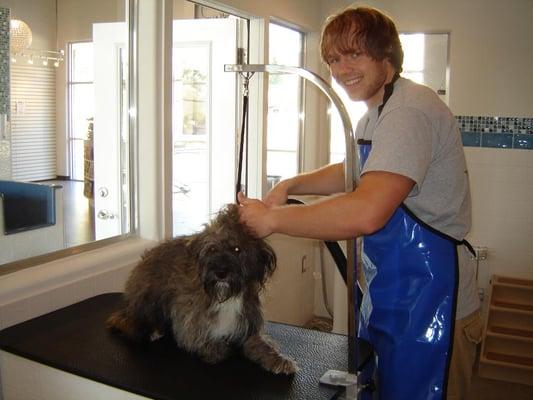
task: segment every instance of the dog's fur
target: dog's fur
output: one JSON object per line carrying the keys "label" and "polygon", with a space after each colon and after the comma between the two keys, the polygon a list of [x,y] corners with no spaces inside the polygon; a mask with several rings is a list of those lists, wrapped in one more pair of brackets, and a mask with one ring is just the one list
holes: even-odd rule
{"label": "dog's fur", "polygon": [[154,340],[167,332],[171,333],[179,347],[200,356],[207,363],[216,363],[223,360],[235,349],[241,349],[244,356],[274,373],[293,374],[298,370],[294,361],[280,353],[274,342],[263,333],[263,321],[259,293],[276,266],[276,257],[272,248],[264,240],[253,237],[244,225],[239,222],[238,205],[228,205],[199,233],[174,239],[163,243],[146,252],[129,277],[125,293],[125,307],[112,314],[107,321],[109,327],[134,340]]}

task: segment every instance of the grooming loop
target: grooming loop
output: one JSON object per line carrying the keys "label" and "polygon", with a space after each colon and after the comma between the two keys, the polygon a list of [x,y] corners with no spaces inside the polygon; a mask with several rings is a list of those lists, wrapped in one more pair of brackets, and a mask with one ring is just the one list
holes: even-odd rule
{"label": "grooming loop", "polygon": [[254,74],[254,72],[239,72],[239,75],[242,77],[243,81],[243,96],[248,96],[249,92],[249,81],[252,77]]}

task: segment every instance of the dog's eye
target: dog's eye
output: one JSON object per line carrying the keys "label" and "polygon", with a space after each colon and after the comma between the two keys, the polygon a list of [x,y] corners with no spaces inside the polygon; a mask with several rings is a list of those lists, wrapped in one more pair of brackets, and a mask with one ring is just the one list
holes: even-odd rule
{"label": "dog's eye", "polygon": [[240,248],[237,246],[235,246],[234,250],[236,253],[240,252]]}

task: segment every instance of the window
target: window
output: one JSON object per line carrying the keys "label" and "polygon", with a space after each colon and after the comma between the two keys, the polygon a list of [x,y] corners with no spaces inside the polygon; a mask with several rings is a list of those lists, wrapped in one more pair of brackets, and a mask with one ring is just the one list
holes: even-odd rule
{"label": "window", "polygon": [[[344,127],[338,111],[333,105],[330,105],[329,111],[330,117],[331,134],[330,137],[330,163],[342,162],[345,157],[346,146],[345,141]],[[333,79],[332,86],[343,102],[346,108],[351,120],[353,130],[355,130],[357,123],[367,110],[367,108],[364,102],[355,102],[349,99],[349,98],[345,91]]]}
{"label": "window", "polygon": [[210,100],[209,96],[211,79],[210,70],[210,48],[208,43],[197,44],[175,46],[173,54],[173,98],[172,102],[173,116],[173,228],[174,235],[191,233],[201,228],[202,224],[206,222],[209,214],[209,164]]}
{"label": "window", "polygon": [[[300,172],[299,148],[302,129],[302,79],[295,75],[283,74],[269,74],[267,149],[267,174],[268,190],[280,180],[293,176]],[[271,22],[269,28],[269,64],[275,64],[302,67],[304,37],[302,33]]]}
{"label": "window", "polygon": [[404,52],[404,59],[402,76],[427,86],[434,90],[447,105],[448,103],[449,81],[448,64],[448,53],[449,33],[401,33],[400,38]]}
{"label": "window", "polygon": [[[135,104],[129,104],[129,78],[130,56],[128,52],[128,26],[126,16],[130,0],[113,0],[80,8],[72,0],[64,1],[36,2],[29,0],[18,0],[10,6],[11,14],[28,22],[33,34],[33,45],[17,57],[10,57],[12,76],[3,76],[12,94],[16,94],[11,105],[16,114],[17,130],[29,132],[26,136],[31,145],[31,151],[11,152],[8,162],[13,165],[32,166],[30,175],[21,180],[14,174],[3,178],[33,183],[61,185],[62,189],[54,189],[56,222],[44,227],[29,223],[22,231],[8,235],[0,235],[0,264],[17,263],[0,269],[0,273],[24,267],[33,263],[62,257],[95,245],[78,248],[93,241],[126,235],[130,232],[132,209],[130,201],[132,190],[130,183],[130,115],[134,116]],[[46,161],[46,176],[42,177],[45,164],[35,161],[36,157]],[[33,256],[43,256],[36,260],[20,261]]]}
{"label": "window", "polygon": [[237,74],[224,72],[224,64],[236,64],[237,48],[247,48],[247,37],[248,21],[230,14],[184,1],[184,8],[179,19],[173,19],[172,97],[172,236],[189,234],[200,230],[223,205],[233,202],[235,197],[237,142]]}
{"label": "window", "polygon": [[93,64],[93,46],[92,42],[80,42],[69,44],[69,55],[70,65],[68,87],[69,107],[68,109],[69,119],[68,131],[70,155],[70,173],[69,175],[72,180],[84,181],[85,171],[92,175],[92,165],[84,165],[84,140],[92,140],[92,126],[94,115],[94,94],[93,81],[94,77]]}

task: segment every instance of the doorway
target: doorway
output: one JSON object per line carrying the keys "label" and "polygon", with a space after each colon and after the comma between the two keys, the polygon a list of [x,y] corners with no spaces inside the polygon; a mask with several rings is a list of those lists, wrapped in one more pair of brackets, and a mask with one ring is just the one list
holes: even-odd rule
{"label": "doorway", "polygon": [[221,13],[222,17],[201,19],[182,19],[173,21],[172,96],[172,196],[173,236],[188,234],[198,231],[225,204],[233,202],[235,194],[237,145],[237,77],[232,73],[224,72],[224,64],[236,64],[238,49],[238,39],[246,20]]}

